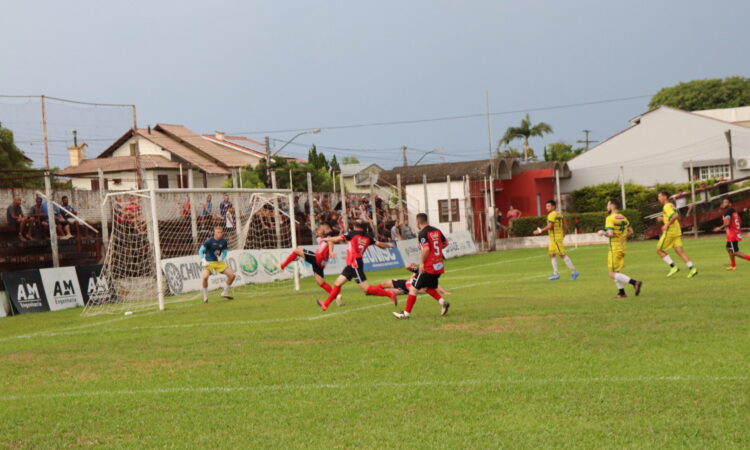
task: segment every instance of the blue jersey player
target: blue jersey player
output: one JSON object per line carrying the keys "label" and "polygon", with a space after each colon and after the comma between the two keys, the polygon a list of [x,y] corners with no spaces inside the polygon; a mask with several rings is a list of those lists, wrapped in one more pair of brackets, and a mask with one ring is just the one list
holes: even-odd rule
{"label": "blue jersey player", "polygon": [[202,280],[203,302],[208,302],[208,280],[211,274],[223,274],[227,277],[225,286],[221,294],[222,297],[232,300],[233,298],[228,292],[236,276],[225,262],[228,250],[228,243],[223,237],[223,228],[217,225],[214,229],[214,236],[206,240],[200,248],[199,253],[204,269],[201,276]]}

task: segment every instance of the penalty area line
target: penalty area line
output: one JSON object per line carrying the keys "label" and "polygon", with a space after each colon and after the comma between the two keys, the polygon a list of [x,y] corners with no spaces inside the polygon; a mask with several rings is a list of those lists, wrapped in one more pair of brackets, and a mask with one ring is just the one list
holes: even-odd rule
{"label": "penalty area line", "polygon": [[450,380],[438,380],[407,382],[348,383],[314,384],[281,384],[246,386],[216,386],[113,390],[105,390],[86,392],[68,392],[12,395],[0,396],[0,401],[4,402],[40,399],[87,398],[85,397],[164,395],[181,394],[226,393],[247,392],[252,393],[279,392],[301,390],[335,390],[384,388],[391,389],[430,387],[475,387],[513,385],[589,384],[685,383],[698,382],[741,382],[750,381],[749,376],[678,376],[626,377],[551,378],[536,379],[532,378],[469,380],[454,381]]}

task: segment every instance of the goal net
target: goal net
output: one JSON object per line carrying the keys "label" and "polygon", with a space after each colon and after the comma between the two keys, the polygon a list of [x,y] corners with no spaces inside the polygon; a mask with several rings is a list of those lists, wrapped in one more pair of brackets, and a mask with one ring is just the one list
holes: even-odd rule
{"label": "goal net", "polygon": [[[91,315],[164,308],[164,304],[194,300],[201,297],[201,274],[203,270],[198,252],[203,243],[214,235],[215,227],[220,227],[229,247],[226,263],[237,276],[232,286],[234,297],[246,298],[275,291],[299,289],[299,276],[307,276],[309,269],[298,262],[281,271],[279,264],[297,244],[297,238],[292,195],[285,191],[237,189],[156,189],[108,194],[101,210],[110,231],[100,280],[102,287],[97,294],[91,296],[82,315]],[[215,274],[209,277],[209,290],[223,288],[226,282],[225,275]]]}

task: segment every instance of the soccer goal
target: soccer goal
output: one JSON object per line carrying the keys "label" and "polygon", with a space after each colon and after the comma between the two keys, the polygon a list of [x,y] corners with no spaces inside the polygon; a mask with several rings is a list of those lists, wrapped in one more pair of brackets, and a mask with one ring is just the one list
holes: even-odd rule
{"label": "soccer goal", "polygon": [[[294,196],[290,190],[216,189],[151,189],[108,193],[102,204],[103,229],[111,230],[105,237],[105,257],[100,279],[103,288],[88,301],[82,315],[91,315],[165,308],[166,303],[194,300],[200,296],[202,267],[198,251],[205,240],[213,236],[216,227],[221,227],[229,246],[227,263],[237,276],[232,286],[236,296],[245,298],[278,290],[299,290],[299,277],[308,275],[304,265],[296,263],[281,271],[279,264],[297,244],[297,225],[294,215]],[[209,290],[224,286],[226,278],[222,274],[209,277]]]}

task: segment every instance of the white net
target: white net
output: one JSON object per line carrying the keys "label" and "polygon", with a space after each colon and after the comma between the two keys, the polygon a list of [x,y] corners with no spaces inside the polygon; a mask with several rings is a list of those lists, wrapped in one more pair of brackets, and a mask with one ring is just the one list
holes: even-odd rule
{"label": "white net", "polygon": [[[306,268],[295,263],[282,272],[278,265],[296,245],[298,228],[294,220],[294,211],[289,209],[289,193],[245,190],[184,190],[142,191],[109,196],[105,205],[111,230],[105,256],[101,279],[106,286],[99,295],[93,296],[83,310],[84,315],[156,309],[160,295],[167,298],[166,303],[195,300],[200,297],[202,264],[198,253],[201,245],[214,234],[215,227],[221,227],[229,246],[226,262],[237,277],[232,286],[234,296],[241,299],[278,290],[292,291],[298,284],[297,276]],[[217,274],[209,277],[209,290],[223,288],[226,283],[225,275]],[[157,275],[157,254],[164,279],[159,283]],[[155,201],[156,221],[152,214],[151,201]]]}

